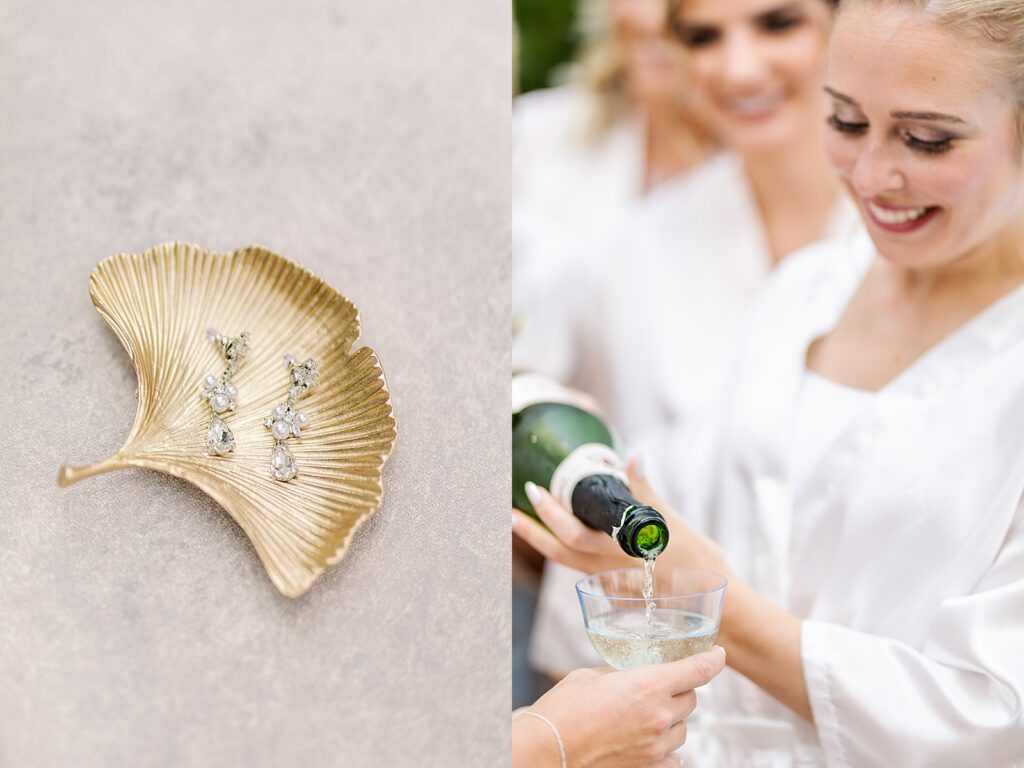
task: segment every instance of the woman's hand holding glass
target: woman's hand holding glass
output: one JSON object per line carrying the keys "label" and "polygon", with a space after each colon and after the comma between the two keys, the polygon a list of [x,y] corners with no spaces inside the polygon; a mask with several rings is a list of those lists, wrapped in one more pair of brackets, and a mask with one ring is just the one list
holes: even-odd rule
{"label": "woman's hand holding glass", "polygon": [[706,652],[668,664],[649,665],[618,673],[610,668],[580,669],[571,673],[527,710],[540,717],[519,716],[515,720],[513,731],[513,768],[561,764],[558,745],[548,723],[558,729],[569,765],[591,768],[664,768],[681,764],[673,752],[685,743],[687,718],[698,703],[694,689],[707,683],[725,667],[725,651],[717,646]]}

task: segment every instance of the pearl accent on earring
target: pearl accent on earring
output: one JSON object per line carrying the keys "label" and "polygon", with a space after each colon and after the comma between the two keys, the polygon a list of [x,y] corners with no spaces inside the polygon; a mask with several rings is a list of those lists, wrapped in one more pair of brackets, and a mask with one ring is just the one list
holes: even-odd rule
{"label": "pearl accent on earring", "polygon": [[286,401],[273,407],[268,417],[264,419],[264,426],[272,432],[275,442],[270,464],[273,478],[286,483],[297,476],[297,467],[294,456],[288,448],[286,442],[290,437],[301,438],[301,429],[310,423],[307,414],[294,410],[295,403],[308,392],[320,375],[315,362],[311,358],[300,364],[293,355],[286,355],[284,359],[289,371],[290,385]]}
{"label": "pearl accent on earring", "polygon": [[204,377],[201,396],[208,401],[212,412],[215,416],[205,437],[210,454],[221,456],[227,456],[235,448],[235,439],[229,427],[216,416],[227,411],[235,411],[238,388],[229,380],[237,370],[242,358],[247,354],[248,332],[242,332],[237,339],[226,337],[213,329],[207,329],[206,334],[208,339],[220,348],[226,363],[225,371],[220,377],[210,374]]}

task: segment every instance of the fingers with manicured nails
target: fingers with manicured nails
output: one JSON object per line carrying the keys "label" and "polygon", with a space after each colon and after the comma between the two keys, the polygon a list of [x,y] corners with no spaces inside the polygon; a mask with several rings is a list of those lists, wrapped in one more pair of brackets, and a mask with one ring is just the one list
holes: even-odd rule
{"label": "fingers with manicured nails", "polygon": [[579,570],[584,570],[583,565],[580,561],[580,556],[565,546],[548,530],[535,519],[516,509],[513,509],[513,533],[548,559]]}
{"label": "fingers with manicured nails", "polygon": [[666,664],[657,665],[655,669],[659,671],[669,683],[673,695],[683,693],[705,685],[719,673],[725,667],[726,655],[724,649],[720,646],[716,646],[709,650],[690,657]]}
{"label": "fingers with manicured nails", "polygon": [[608,538],[604,533],[587,527],[546,490],[528,481],[525,487],[526,493],[539,517],[550,530],[569,548],[584,552],[595,553],[602,552]]}

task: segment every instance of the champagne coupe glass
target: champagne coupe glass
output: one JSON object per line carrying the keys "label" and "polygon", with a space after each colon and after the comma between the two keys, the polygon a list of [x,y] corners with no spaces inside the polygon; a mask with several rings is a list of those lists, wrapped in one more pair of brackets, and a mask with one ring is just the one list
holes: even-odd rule
{"label": "champagne coupe glass", "polygon": [[626,669],[646,664],[671,662],[709,649],[717,638],[727,578],[712,571],[676,568],[654,569],[653,594],[650,599],[644,598],[645,568],[629,568],[596,573],[579,581],[576,586],[586,628],[592,644],[605,661],[616,669]]}

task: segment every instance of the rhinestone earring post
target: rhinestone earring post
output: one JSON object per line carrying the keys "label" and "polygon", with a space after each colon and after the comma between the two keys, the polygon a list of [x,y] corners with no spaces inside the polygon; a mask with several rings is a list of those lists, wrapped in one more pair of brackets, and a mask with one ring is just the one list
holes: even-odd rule
{"label": "rhinestone earring post", "polygon": [[271,431],[275,441],[270,463],[273,476],[278,481],[286,482],[296,477],[298,470],[294,457],[285,442],[292,437],[301,438],[301,430],[308,425],[309,419],[305,413],[295,410],[295,404],[300,398],[304,397],[320,375],[314,360],[308,359],[300,364],[293,355],[286,355],[284,359],[289,369],[290,383],[288,398],[285,402],[274,407],[269,417],[264,420],[264,426]]}
{"label": "rhinestone earring post", "polygon": [[220,415],[226,412],[235,410],[238,390],[231,380],[248,351],[249,333],[244,331],[236,338],[227,337],[212,329],[208,329],[206,333],[209,340],[219,346],[226,362],[226,368],[219,377],[211,374],[204,377],[201,397],[208,400],[212,413],[212,420],[206,436],[207,447],[212,455],[226,456],[234,450],[236,443],[234,436],[229,427],[221,420]]}

